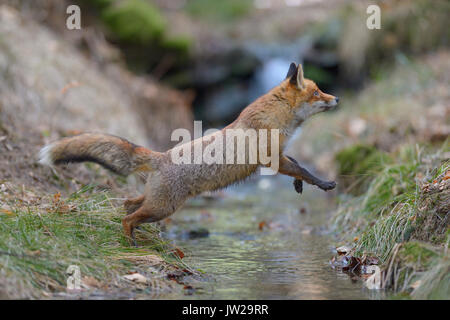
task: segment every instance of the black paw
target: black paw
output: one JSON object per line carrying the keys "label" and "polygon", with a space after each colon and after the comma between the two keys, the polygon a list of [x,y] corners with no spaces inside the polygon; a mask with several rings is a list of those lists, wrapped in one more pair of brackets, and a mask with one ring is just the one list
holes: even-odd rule
{"label": "black paw", "polygon": [[298,179],[295,179],[293,183],[294,185],[295,191],[300,194],[302,193],[303,189],[303,181]]}
{"label": "black paw", "polygon": [[335,188],[336,186],[336,182],[332,181],[328,181],[330,182],[323,182],[319,184],[318,185],[319,188],[325,191],[331,190]]}

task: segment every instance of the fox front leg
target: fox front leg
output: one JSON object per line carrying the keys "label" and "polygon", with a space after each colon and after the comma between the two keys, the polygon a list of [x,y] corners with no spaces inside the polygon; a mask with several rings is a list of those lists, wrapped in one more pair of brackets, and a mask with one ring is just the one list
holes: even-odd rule
{"label": "fox front leg", "polygon": [[280,165],[279,172],[296,178],[294,182],[294,186],[297,192],[301,193],[302,189],[303,190],[301,181],[304,181],[310,184],[315,185],[325,191],[331,190],[335,188],[336,184],[334,181],[325,181],[315,176],[308,171],[304,168],[300,166],[296,160],[288,156],[282,156],[280,159]]}
{"label": "fox front leg", "polygon": [[303,190],[303,181],[299,179],[295,179],[293,183],[295,190],[297,193],[302,194]]}

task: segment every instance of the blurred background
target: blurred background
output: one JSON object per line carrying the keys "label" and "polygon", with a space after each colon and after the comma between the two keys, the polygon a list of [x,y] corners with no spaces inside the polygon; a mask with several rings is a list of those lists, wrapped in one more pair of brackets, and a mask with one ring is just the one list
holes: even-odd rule
{"label": "blurred background", "polygon": [[[396,238],[404,236],[404,231],[386,240],[387,245],[381,249],[359,235],[366,227],[370,229],[382,213],[398,201],[398,196],[413,194],[426,179],[443,179],[448,169],[450,122],[450,2],[446,0],[396,0],[374,1],[352,0],[93,0],[0,0],[0,182],[8,194],[26,203],[40,197],[40,192],[72,192],[93,181],[110,188],[122,186],[124,181],[93,166],[71,166],[70,170],[50,170],[36,164],[36,154],[44,144],[58,138],[86,131],[100,131],[115,134],[162,152],[177,143],[169,140],[172,130],[182,127],[192,130],[194,120],[203,120],[203,129],[223,127],[235,119],[243,108],[283,80],[291,62],[303,63],[306,78],[314,80],[323,91],[340,97],[340,107],[335,111],[318,115],[306,123],[287,153],[328,179],[337,179],[339,190],[326,198],[333,203],[337,194],[353,206],[339,213],[335,227],[362,248],[368,248],[387,258]],[[301,210],[289,179],[276,182],[263,179],[257,184],[260,198],[265,199],[277,189],[293,193],[290,202],[272,203],[275,208],[257,207],[251,195],[256,191],[230,193],[230,199],[249,200],[257,212],[242,216],[244,220],[228,220],[217,226],[217,230],[237,228],[230,245],[216,250],[217,259],[230,255],[229,264],[223,263],[223,274],[232,271],[244,282],[235,291],[223,294],[227,298],[248,287],[246,271],[239,269],[247,264],[248,250],[238,250],[248,239],[241,235],[240,223],[258,233],[256,217],[265,209],[269,220],[275,212],[288,212],[325,211],[306,201]],[[304,296],[304,282],[289,290],[278,285],[285,280],[282,266],[261,264],[261,256],[276,255],[285,246],[276,239],[261,238],[261,249],[276,243],[274,251],[255,253],[255,272],[272,270],[264,281],[274,278],[278,297],[285,297],[288,290],[293,297],[336,298],[328,290],[329,282],[318,286],[315,276],[310,279],[309,296]],[[448,227],[449,183],[434,206],[442,218],[429,220],[429,229],[418,232],[416,238],[428,241],[445,238]],[[81,7],[81,30],[69,30],[66,26],[67,8],[71,3]],[[377,4],[381,10],[381,29],[369,30],[366,25],[368,4]],[[206,256],[211,255],[211,243],[192,244]],[[316,263],[321,264],[329,255],[329,250],[320,246]],[[260,294],[260,281],[256,281],[254,291],[245,297],[271,297]],[[231,201],[237,219],[241,219],[242,205]],[[215,273],[218,260],[210,260],[211,273]],[[307,229],[302,231],[305,243],[311,240]],[[297,232],[306,226],[302,220],[294,228]],[[198,210],[190,210],[202,226]],[[280,225],[293,226],[284,216]],[[263,221],[259,229],[266,230],[270,223]],[[448,253],[444,254],[444,269],[448,267]],[[24,192],[24,186],[33,189],[32,194]],[[357,202],[348,202],[347,196],[354,196]],[[325,198],[321,191],[315,190],[317,197]],[[206,210],[214,213],[216,203]],[[325,215],[319,224],[328,224]],[[308,264],[305,278],[311,277]],[[375,178],[386,177],[381,184]],[[310,252],[310,246],[300,252]],[[360,295],[352,291],[351,297]]]}
{"label": "blurred background", "polygon": [[[303,63],[306,77],[313,79],[323,91],[338,95],[355,95],[369,84],[387,80],[387,72],[395,67],[414,63],[413,58],[448,46],[449,38],[448,18],[449,6],[447,1],[393,0],[373,2],[381,7],[382,29],[369,30],[366,26],[368,1],[272,0],[235,0],[219,1],[197,0],[125,0],[61,1],[39,0],[35,1],[3,0],[3,15],[15,20],[16,27],[4,16],[2,20],[3,26],[3,68],[14,68],[14,64],[7,59],[20,59],[14,52],[19,51],[28,64],[39,65],[40,69],[25,67],[29,78],[45,77],[44,82],[60,90],[75,81],[77,86],[69,86],[66,99],[88,100],[83,86],[90,86],[97,94],[97,102],[78,103],[77,108],[99,109],[98,105],[111,103],[97,87],[109,81],[116,82],[124,90],[134,86],[133,94],[128,93],[134,100],[119,103],[139,114],[147,140],[145,144],[158,149],[164,149],[171,145],[169,134],[176,127],[190,127],[193,118],[204,121],[204,129],[223,126],[234,120],[245,106],[283,80],[291,61]],[[64,26],[67,18],[66,8],[73,3],[80,5],[82,30],[69,30]],[[55,51],[55,46],[62,47],[71,54],[57,58],[64,65],[67,70],[43,71],[43,64],[59,53]],[[115,69],[115,75],[90,83],[75,76],[85,68],[95,68],[90,71],[101,76],[108,69]],[[414,94],[414,79],[405,78],[404,85],[409,86]],[[75,121],[67,124],[67,129],[80,130]],[[65,101],[68,110],[75,108],[69,101]],[[363,125],[361,121],[352,123],[357,127]],[[441,55],[431,59],[446,59]],[[46,92],[40,90],[35,94],[42,95]],[[73,65],[76,59],[80,66]]]}
{"label": "blurred background", "polygon": [[[170,132],[177,127],[192,128],[192,119],[203,120],[204,129],[211,127],[219,128],[234,120],[244,107],[283,80],[291,61],[303,63],[306,77],[313,79],[323,91],[345,97],[341,108],[353,111],[342,111],[347,119],[345,135],[357,135],[369,132],[379,121],[372,121],[367,114],[357,118],[355,112],[368,112],[383,100],[386,110],[402,108],[405,116],[412,116],[410,100],[403,104],[386,97],[386,92],[372,95],[371,106],[356,105],[352,99],[372,83],[385,83],[394,97],[402,95],[418,103],[411,95],[424,97],[425,113],[438,114],[437,132],[427,132],[427,139],[437,139],[448,134],[448,123],[440,123],[445,119],[441,103],[445,103],[447,91],[444,83],[436,80],[435,86],[445,86],[437,94],[424,92],[420,86],[424,81],[429,88],[437,77],[421,69],[425,63],[445,75],[443,68],[447,67],[449,34],[448,18],[449,6],[448,1],[400,0],[374,1],[266,0],[235,0],[219,1],[197,0],[96,0],[90,1],[2,0],[1,66],[3,79],[0,90],[4,112],[22,110],[33,123],[38,119],[37,133],[51,136],[59,131],[108,130],[159,150],[171,147]],[[378,142],[385,148],[392,148],[391,138],[401,138],[413,121],[427,121],[422,118],[402,119],[402,129],[394,123],[385,124],[392,133],[387,142]],[[81,7],[81,30],[67,30],[66,25],[66,8],[73,2]],[[381,9],[381,30],[370,30],[366,27],[367,5],[377,3]],[[412,73],[399,76],[401,83],[392,84],[391,73],[397,66]],[[412,131],[430,130],[424,122]],[[53,116],[49,122],[41,116],[48,112]]]}

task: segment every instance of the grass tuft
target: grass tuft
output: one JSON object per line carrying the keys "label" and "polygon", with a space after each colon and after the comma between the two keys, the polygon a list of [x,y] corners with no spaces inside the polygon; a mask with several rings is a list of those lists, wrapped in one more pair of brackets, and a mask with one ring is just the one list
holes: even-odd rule
{"label": "grass tuft", "polygon": [[0,286],[0,296],[28,298],[41,297],[43,292],[48,295],[65,291],[67,278],[66,270],[71,265],[79,266],[82,277],[93,277],[100,282],[104,290],[108,291],[130,286],[129,282],[123,280],[122,276],[136,269],[133,259],[126,258],[153,255],[160,256],[162,261],[182,265],[181,261],[169,253],[174,250],[170,244],[159,237],[159,229],[147,224],[136,233],[142,247],[136,248],[130,246],[123,234],[121,222],[124,212],[116,206],[115,200],[107,191],[97,192],[93,186],[87,186],[63,200],[58,193],[50,199],[42,199],[48,204],[32,205],[20,205],[20,203],[10,203],[8,214],[0,212],[0,276],[4,279],[13,279],[14,286]]}
{"label": "grass tuft", "polygon": [[348,242],[355,238],[355,255],[360,256],[369,254],[378,256],[384,265],[385,285],[403,293],[411,293],[413,298],[426,297],[449,297],[443,294],[442,284],[433,277],[449,282],[444,270],[448,270],[448,256],[447,249],[442,247],[442,239],[448,239],[449,221],[450,185],[447,177],[450,170],[450,163],[445,155],[449,148],[447,140],[440,150],[426,153],[424,148],[405,147],[395,154],[391,154],[393,160],[392,164],[386,165],[379,173],[372,177],[365,194],[355,197],[344,198],[332,221],[332,228],[338,234],[345,234],[349,237],[344,240]]}

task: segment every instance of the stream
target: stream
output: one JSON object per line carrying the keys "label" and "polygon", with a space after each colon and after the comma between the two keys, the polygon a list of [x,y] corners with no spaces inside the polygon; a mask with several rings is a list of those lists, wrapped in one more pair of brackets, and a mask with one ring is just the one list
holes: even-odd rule
{"label": "stream", "polygon": [[164,235],[185,251],[186,255],[184,261],[193,268],[203,271],[205,276],[193,282],[193,292],[172,298],[189,299],[379,299],[381,292],[367,290],[361,280],[353,280],[346,274],[333,270],[329,262],[334,253],[335,244],[331,236],[327,235],[325,227],[334,206],[333,196],[313,187],[306,186],[302,195],[295,193],[292,184],[292,178],[281,176],[256,176],[246,182],[229,188],[219,193],[217,197],[200,197],[193,199],[180,211],[175,214]]}
{"label": "stream", "polygon": [[[243,183],[232,186],[210,197],[198,197],[187,202],[183,209],[176,213],[163,235],[185,251],[186,256],[183,260],[191,267],[205,273],[202,279],[191,279],[194,291],[170,298],[190,299],[380,299],[381,292],[367,290],[361,280],[353,280],[346,274],[332,269],[329,262],[335,252],[336,241],[326,231],[327,223],[335,206],[334,195],[304,184],[303,195],[296,194],[292,183],[294,179],[284,176],[255,176]],[[248,44],[246,48],[263,63],[252,79],[248,88],[242,89],[246,96],[245,100],[252,101],[282,81],[292,61],[301,61],[304,54],[313,45],[310,38],[304,37],[288,46]],[[220,106],[224,110],[236,110],[235,101],[227,94],[208,101],[208,106]],[[224,111],[217,118],[225,118]]]}

